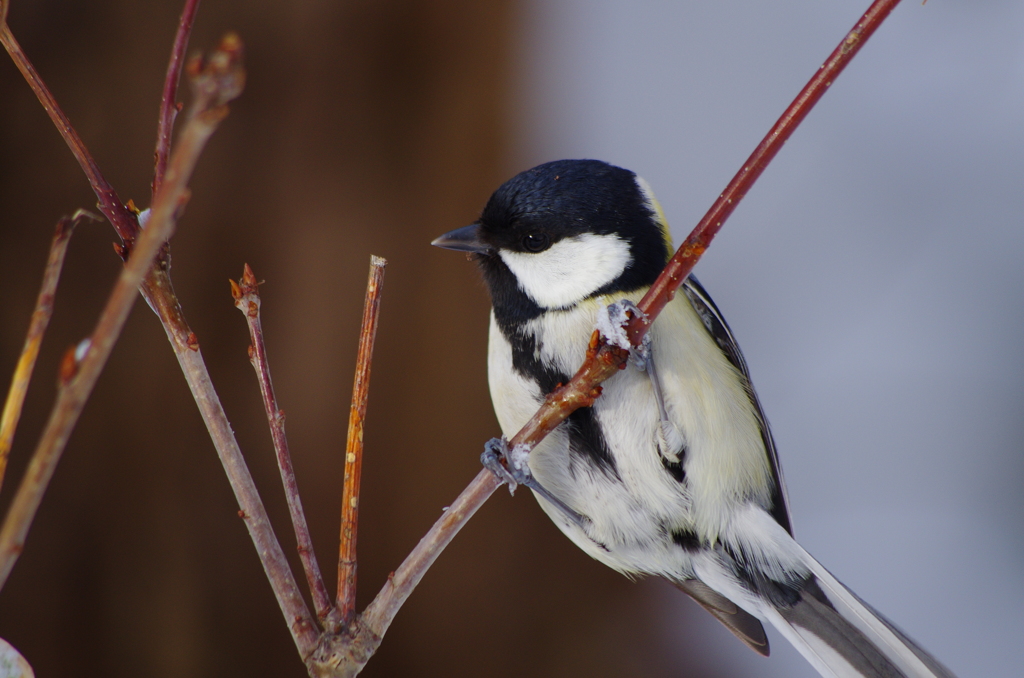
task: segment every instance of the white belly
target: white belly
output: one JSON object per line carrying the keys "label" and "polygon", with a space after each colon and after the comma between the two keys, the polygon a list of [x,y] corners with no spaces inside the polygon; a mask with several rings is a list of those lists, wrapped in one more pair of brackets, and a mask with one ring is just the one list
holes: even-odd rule
{"label": "white belly", "polygon": [[[713,543],[729,529],[729,518],[741,504],[769,505],[770,471],[759,428],[741,378],[715,344],[682,294],[667,306],[652,330],[653,348],[669,416],[684,437],[686,483],[680,483],[665,468],[656,448],[658,409],[649,377],[631,366],[606,381],[593,409],[614,463],[615,474],[600,469],[586,457],[571,453],[564,423],[530,453],[530,467],[539,483],[548,491],[590,520],[584,529],[539,496],[542,507],[562,530],[589,555],[620,571],[649,573],[675,577],[693,574],[689,554],[672,541],[671,532],[685,530]],[[587,300],[570,311],[549,311],[527,326],[537,339],[537,359],[571,377],[582,362],[600,308],[618,299]],[[493,403],[504,434],[510,438],[524,425],[544,399],[536,383],[518,374],[512,367],[512,349],[492,316],[489,353],[489,380]],[[672,333],[658,331],[663,327],[673,327]]]}

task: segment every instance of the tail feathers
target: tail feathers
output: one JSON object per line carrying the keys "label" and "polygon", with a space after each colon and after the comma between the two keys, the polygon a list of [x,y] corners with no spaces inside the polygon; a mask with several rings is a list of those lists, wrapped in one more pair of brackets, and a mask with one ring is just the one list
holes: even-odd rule
{"label": "tail feathers", "polygon": [[702,606],[749,647],[763,656],[769,656],[770,650],[767,637],[761,623],[758,619],[700,581],[695,579],[672,581],[675,585]]}
{"label": "tail feathers", "polygon": [[767,609],[765,615],[823,676],[839,678],[956,678],[951,672],[841,584],[819,564],[808,556],[813,574],[802,588],[799,599],[795,604]]}

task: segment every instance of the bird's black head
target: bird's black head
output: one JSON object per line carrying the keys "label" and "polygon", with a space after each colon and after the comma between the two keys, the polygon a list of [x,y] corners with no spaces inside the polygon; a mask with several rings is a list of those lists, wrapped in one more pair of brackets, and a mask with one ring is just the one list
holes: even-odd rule
{"label": "bird's black head", "polygon": [[442,235],[433,245],[474,252],[483,270],[497,312],[514,309],[516,315],[535,316],[547,309],[567,308],[594,295],[628,292],[651,285],[671,255],[671,245],[666,225],[649,187],[632,172],[597,160],[562,160],[547,163],[520,173],[499,187],[489,200],[477,224]]}

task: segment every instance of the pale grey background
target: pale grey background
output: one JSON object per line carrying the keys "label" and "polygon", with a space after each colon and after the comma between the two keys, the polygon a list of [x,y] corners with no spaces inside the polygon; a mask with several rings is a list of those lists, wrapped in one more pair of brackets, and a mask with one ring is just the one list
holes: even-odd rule
{"label": "pale grey background", "polygon": [[[1024,300],[1024,4],[1016,0],[903,2],[833,87],[732,218],[696,270],[740,338],[781,452],[799,541],[853,590],[884,612],[963,677],[1019,676],[1024,660],[1024,507],[1022,451]],[[533,0],[520,49],[520,169],[559,157],[596,157],[633,169],[646,178],[658,193],[678,240],[692,227],[782,110],[868,5],[865,0],[739,1],[684,3],[650,0]],[[707,650],[726,675],[799,678],[816,675],[777,633],[771,636],[774,657],[762,661],[706,618]],[[664,645],[671,653],[683,615],[703,614],[664,587],[639,587],[664,614]],[[694,660],[688,649],[679,664]]]}

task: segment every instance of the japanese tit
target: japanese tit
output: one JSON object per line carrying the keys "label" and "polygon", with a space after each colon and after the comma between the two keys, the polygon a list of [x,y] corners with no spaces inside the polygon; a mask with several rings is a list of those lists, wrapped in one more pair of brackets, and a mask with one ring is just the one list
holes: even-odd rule
{"label": "japanese tit", "polygon": [[[595,559],[627,575],[663,576],[698,602],[748,646],[767,657],[770,648],[761,622],[771,622],[824,677],[953,677],[949,671],[835,579],[793,539],[785,487],[769,427],[751,383],[747,366],[727,323],[700,283],[692,275],[652,325],[643,371],[631,366],[608,379],[593,407],[578,409],[527,456],[532,488],[544,511],[572,541]],[[435,246],[469,252],[480,266],[492,300],[488,363],[490,393],[504,435],[517,433],[557,384],[567,382],[581,364],[594,326],[608,327],[608,306],[621,300],[637,303],[672,255],[671,237],[664,215],[649,186],[633,172],[594,160],[564,160],[543,164],[511,178],[491,196],[478,222],[436,238]]]}

